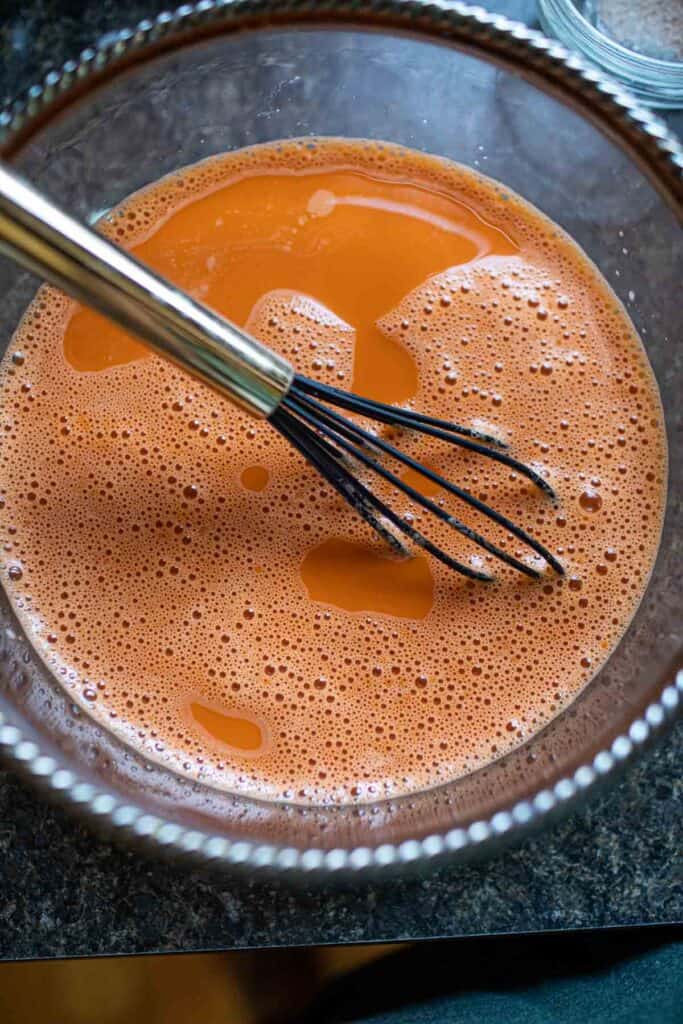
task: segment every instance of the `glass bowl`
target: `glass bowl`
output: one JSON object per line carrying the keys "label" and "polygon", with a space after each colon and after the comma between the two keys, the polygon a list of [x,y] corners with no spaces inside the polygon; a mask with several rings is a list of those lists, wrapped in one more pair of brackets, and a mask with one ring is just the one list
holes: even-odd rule
{"label": "glass bowl", "polygon": [[[670,444],[670,498],[661,548],[648,591],[622,642],[578,700],[524,745],[480,771],[418,795],[360,806],[304,807],[247,800],[182,778],[139,756],[74,707],[31,648],[4,595],[0,591],[0,747],[30,778],[122,836],[226,865],[294,872],[358,871],[482,852],[568,806],[642,746],[676,708],[683,689],[680,506],[683,497],[680,308],[683,243],[676,216],[683,194],[683,152],[665,127],[616,86],[538,34],[495,15],[453,4],[424,6],[403,0],[375,4],[263,2],[238,3],[203,1],[116,35],[49,76],[0,117],[0,152],[69,210],[91,221],[137,188],[176,168],[246,144],[309,134],[380,138],[436,153],[480,169],[519,192],[566,229],[590,255],[622,299],[644,340],[661,389]],[[5,346],[38,284],[30,275],[3,261],[0,336]]]}
{"label": "glass bowl", "polygon": [[539,16],[544,29],[567,45],[578,50],[629,88],[638,99],[654,107],[667,108],[683,108],[683,8],[676,4],[660,3],[655,9],[643,10],[637,1],[624,4],[622,0],[538,0]]}

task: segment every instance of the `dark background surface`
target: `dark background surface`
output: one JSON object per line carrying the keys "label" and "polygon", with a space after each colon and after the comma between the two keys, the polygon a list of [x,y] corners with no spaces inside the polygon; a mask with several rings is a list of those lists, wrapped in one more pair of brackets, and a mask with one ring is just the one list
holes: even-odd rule
{"label": "dark background surface", "polygon": [[[0,958],[175,951],[246,946],[349,942],[674,922],[683,918],[683,880],[680,867],[681,761],[683,754],[683,727],[679,726],[611,788],[565,822],[484,864],[431,871],[419,878],[397,879],[331,890],[222,878],[154,861],[99,840],[62,811],[51,808],[7,773],[0,771]],[[28,0],[0,0],[0,101],[9,98],[107,32],[152,15],[169,6],[159,0]],[[530,0],[497,0],[488,6],[532,23],[534,6]],[[670,118],[680,132],[683,115]]]}

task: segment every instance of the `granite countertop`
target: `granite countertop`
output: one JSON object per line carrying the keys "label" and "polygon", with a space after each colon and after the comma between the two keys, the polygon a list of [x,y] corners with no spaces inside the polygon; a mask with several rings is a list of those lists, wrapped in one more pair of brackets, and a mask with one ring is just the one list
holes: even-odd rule
{"label": "granite countertop", "polygon": [[[214,876],[143,857],[99,839],[64,812],[46,804],[7,772],[0,771],[0,958],[177,951],[258,946],[381,941],[416,938],[679,922],[683,916],[683,884],[679,864],[683,725],[679,725],[615,784],[570,818],[488,862],[433,871],[422,877],[351,885],[333,890]],[[8,98],[106,32],[167,8],[161,0],[4,0],[0,26],[0,101]],[[523,21],[533,21],[533,0],[499,0],[489,5]],[[680,132],[683,118],[679,113],[670,121]]]}

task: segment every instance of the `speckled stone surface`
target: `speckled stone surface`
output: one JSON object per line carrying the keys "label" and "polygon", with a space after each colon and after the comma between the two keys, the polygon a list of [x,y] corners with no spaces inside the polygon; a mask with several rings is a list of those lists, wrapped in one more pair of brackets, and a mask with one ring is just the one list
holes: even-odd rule
{"label": "speckled stone surface", "polygon": [[[328,889],[220,877],[155,861],[101,840],[62,811],[49,806],[7,772],[0,771],[0,958],[180,951],[257,946],[380,941],[475,934],[679,922],[683,919],[683,876],[680,863],[683,727],[679,725],[615,784],[566,821],[483,864],[438,869],[423,876]],[[10,97],[105,33],[168,7],[159,0],[5,0],[0,7],[0,100]],[[530,0],[500,0],[489,5],[521,20],[532,21],[534,6]],[[671,124],[681,132],[683,115],[672,115]]]}
{"label": "speckled stone surface", "polygon": [[100,840],[65,813],[49,807],[9,775],[0,775],[0,957],[24,957],[194,950],[251,946],[383,941],[411,938],[674,922],[683,918],[683,880],[680,869],[681,827],[680,757],[683,744],[682,726],[625,773],[620,783],[591,802],[589,808],[488,862],[457,868],[445,867],[420,877],[328,889],[238,880],[153,861]]}

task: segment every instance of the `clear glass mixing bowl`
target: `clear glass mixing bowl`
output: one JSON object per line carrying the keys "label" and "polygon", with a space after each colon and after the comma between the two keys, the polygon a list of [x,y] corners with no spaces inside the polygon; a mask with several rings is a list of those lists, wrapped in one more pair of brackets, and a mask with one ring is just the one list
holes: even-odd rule
{"label": "clear glass mixing bowl", "polygon": [[[29,645],[4,596],[0,591],[0,747],[33,778],[121,833],[225,863],[284,869],[362,869],[484,849],[568,804],[643,744],[677,705],[683,673],[675,674],[683,645],[680,514],[683,491],[680,327],[683,242],[674,207],[681,202],[683,154],[662,126],[604,80],[528,29],[459,5],[422,7],[402,0],[389,0],[381,9],[329,0],[313,9],[282,2],[218,3],[208,0],[126,32],[49,77],[0,118],[2,153],[70,211],[90,220],[139,187],[182,165],[244,145],[311,133],[387,139],[478,167],[523,195],[566,229],[591,256],[625,304],[645,342],[663,396],[670,446],[669,505],[659,557],[645,599],[619,647],[576,702],[524,746],[476,773],[417,796],[358,807],[314,808],[259,803],[218,792],[145,761],[75,709]],[[5,347],[38,282],[4,260],[0,268],[0,339]]]}

